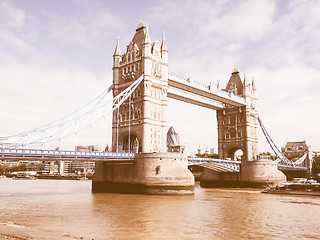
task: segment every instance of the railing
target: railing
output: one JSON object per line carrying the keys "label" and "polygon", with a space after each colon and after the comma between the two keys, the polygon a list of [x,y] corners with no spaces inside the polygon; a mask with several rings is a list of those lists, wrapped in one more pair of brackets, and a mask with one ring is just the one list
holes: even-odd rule
{"label": "railing", "polygon": [[282,165],[282,164],[280,165],[279,163],[278,168],[281,169],[288,169],[295,170],[304,171],[308,171],[308,169],[309,168],[300,166],[288,165]]}
{"label": "railing", "polygon": [[194,158],[188,157],[188,161],[191,162],[199,162],[203,163],[210,162],[221,163],[225,163],[232,164],[241,165],[241,161],[236,161],[220,159],[208,158]]}
{"label": "railing", "polygon": [[[70,158],[71,161],[74,161],[87,159],[88,161],[115,160],[119,160],[134,161],[135,153],[126,153],[104,152],[88,152],[65,150],[48,150],[26,149],[0,148],[0,158],[4,159],[8,158],[21,157],[26,160],[29,158],[36,158],[36,159],[49,157],[47,159],[54,158],[63,158],[65,159]],[[204,163],[217,163],[221,165],[226,166],[233,169],[238,170],[240,169],[241,161],[237,161],[221,159],[205,158],[196,158],[188,157],[189,165],[194,165]],[[280,169],[287,169],[301,171],[308,171],[307,167],[289,165],[285,165],[279,164],[278,167]]]}
{"label": "railing", "polygon": [[[230,165],[237,166],[237,167],[233,169],[239,169],[241,164],[241,161],[236,161],[219,159],[205,158],[188,158],[189,163],[192,163],[189,165],[195,165],[201,163],[217,163],[227,165],[230,167]],[[308,167],[290,165],[286,165],[278,164],[278,169],[286,169],[300,171],[308,171]]]}
{"label": "railing", "polygon": [[196,88],[209,93],[214,94],[222,98],[223,98],[234,101],[241,104],[246,105],[245,99],[244,98],[222,90],[215,87],[213,87],[209,84],[205,84],[200,82],[195,81],[189,78],[184,78],[175,74],[169,73],[168,74],[168,79],[186,85]]}
{"label": "railing", "polygon": [[220,159],[206,158],[188,158],[189,164],[190,165],[195,165],[203,163],[215,163],[231,169],[235,170],[239,172],[240,170],[241,161],[236,161]]}
{"label": "railing", "polygon": [[212,106],[216,108],[225,108],[225,104],[222,103],[218,101],[205,97],[199,95],[173,87],[169,86],[168,89],[168,93],[179,96],[202,103]]}
{"label": "railing", "polygon": [[84,152],[80,151],[60,150],[48,150],[26,149],[16,149],[0,148],[0,153],[4,158],[9,156],[13,156],[36,157],[55,157],[59,158],[62,157],[67,158],[65,157],[74,158],[78,158],[99,159],[122,159],[133,160],[134,158],[134,153],[125,153],[103,152]]}

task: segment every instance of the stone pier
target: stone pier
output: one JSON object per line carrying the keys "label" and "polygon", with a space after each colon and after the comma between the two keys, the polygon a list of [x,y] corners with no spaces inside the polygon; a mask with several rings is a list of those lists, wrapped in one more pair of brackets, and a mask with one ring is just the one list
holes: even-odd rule
{"label": "stone pier", "polygon": [[187,169],[188,163],[187,156],[179,153],[138,153],[132,163],[120,163],[98,162],[96,164],[96,171],[93,177],[92,188],[93,193],[105,192],[120,193],[147,194],[174,195],[184,195],[193,194],[194,188],[194,179],[193,174]]}

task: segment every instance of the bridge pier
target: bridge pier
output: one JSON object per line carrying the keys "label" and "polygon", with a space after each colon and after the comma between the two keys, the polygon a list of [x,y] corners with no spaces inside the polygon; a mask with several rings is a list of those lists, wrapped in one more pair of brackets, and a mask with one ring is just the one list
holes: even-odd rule
{"label": "bridge pier", "polygon": [[186,195],[194,193],[194,179],[193,174],[187,169],[188,163],[187,156],[179,153],[136,153],[134,163],[118,163],[96,162],[96,167],[92,182],[92,193],[99,193],[104,192],[119,193],[146,194],[175,195]]}
{"label": "bridge pier", "polygon": [[208,169],[204,169],[204,173],[200,177],[200,185],[203,187],[273,187],[278,184],[286,181],[286,175],[280,171],[277,167],[277,163],[273,161],[263,160],[259,160],[257,161],[246,161],[241,164],[241,168],[240,172],[218,172]]}
{"label": "bridge pier", "polygon": [[293,180],[295,178],[307,178],[311,177],[311,174],[309,172],[305,171],[294,171],[289,169],[287,170],[282,170],[282,171],[285,175],[288,181],[289,180]]}
{"label": "bridge pier", "polygon": [[241,164],[241,181],[243,186],[250,187],[272,187],[278,184],[286,181],[286,176],[282,172],[278,170],[278,165],[279,164],[274,161],[266,160],[258,160],[254,161],[247,161]]}

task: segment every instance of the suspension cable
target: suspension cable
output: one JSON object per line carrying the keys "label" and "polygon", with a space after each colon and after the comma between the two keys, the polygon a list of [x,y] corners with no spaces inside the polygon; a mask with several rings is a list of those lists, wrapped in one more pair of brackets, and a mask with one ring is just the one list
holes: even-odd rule
{"label": "suspension cable", "polygon": [[130,127],[131,113],[131,96],[129,96],[129,106],[128,104],[129,110],[129,127],[128,125],[129,130],[128,143],[128,152],[130,153],[131,146],[129,145],[131,145],[130,138]]}
{"label": "suspension cable", "polygon": [[263,132],[265,136],[267,141],[274,152],[278,157],[278,158],[284,162],[289,165],[297,165],[302,163],[305,159],[307,155],[307,152],[300,158],[296,161],[294,163],[293,161],[288,159],[279,149],[271,138],[265,127],[262,122],[260,117],[258,115],[258,121]]}
{"label": "suspension cable", "polygon": [[104,109],[108,109],[107,114],[111,113],[115,110],[128,98],[141,82],[144,76],[143,73],[136,81],[110,101],[106,99],[106,98],[114,86],[113,83],[106,91],[93,101],[76,111],[58,120],[44,126],[21,133],[0,138],[0,146],[7,147],[16,147],[30,145],[34,145],[56,141],[60,141],[69,136],[77,134],[95,124],[103,118],[102,116],[106,115]]}

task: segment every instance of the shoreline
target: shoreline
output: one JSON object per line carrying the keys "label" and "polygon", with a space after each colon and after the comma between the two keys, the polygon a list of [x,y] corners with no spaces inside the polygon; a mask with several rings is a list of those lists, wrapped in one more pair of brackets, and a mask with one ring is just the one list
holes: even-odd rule
{"label": "shoreline", "polygon": [[23,238],[11,235],[4,234],[0,233],[0,240],[25,240],[28,238]]}

